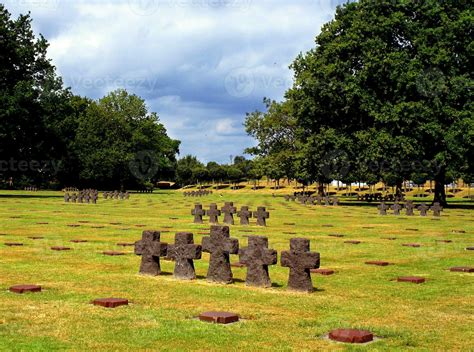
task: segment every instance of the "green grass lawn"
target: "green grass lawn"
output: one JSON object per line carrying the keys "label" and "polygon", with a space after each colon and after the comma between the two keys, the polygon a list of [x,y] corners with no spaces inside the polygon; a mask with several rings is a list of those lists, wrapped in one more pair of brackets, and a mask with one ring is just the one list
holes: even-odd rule
{"label": "green grass lawn", "polygon": [[[184,198],[180,192],[168,191],[145,195],[132,194],[129,201],[99,199],[99,204],[65,204],[60,192],[4,192],[0,193],[0,302],[0,350],[7,350],[171,350],[322,350],[326,349],[375,350],[471,350],[474,342],[474,274],[449,272],[449,268],[455,266],[474,266],[474,252],[464,248],[474,245],[474,218],[472,210],[446,209],[440,221],[432,221],[432,217],[378,216],[375,206],[341,206],[337,207],[305,206],[269,195],[245,193],[227,193],[199,198]],[[333,276],[313,275],[314,294],[292,293],[286,289],[288,270],[278,264],[269,268],[273,286],[269,289],[250,288],[245,285],[245,268],[233,268],[235,283],[231,285],[212,284],[205,281],[209,257],[207,253],[195,263],[198,279],[190,282],[176,281],[172,275],[174,262],[162,261],[163,276],[151,277],[138,275],[140,257],[133,255],[133,247],[118,248],[117,242],[133,242],[140,239],[143,229],[163,230],[162,241],[173,243],[175,231],[192,231],[198,244],[210,225],[194,225],[190,213],[194,202],[201,202],[206,209],[211,201],[223,205],[224,200],[233,201],[235,206],[249,205],[253,211],[258,206],[268,206],[271,215],[266,227],[231,225],[231,236],[239,239],[241,248],[247,245],[246,235],[252,234],[268,236],[270,247],[280,252],[288,249],[291,236],[311,238],[311,249],[321,253],[321,267],[336,270]],[[336,343],[323,338],[330,330],[345,327],[368,329],[381,339],[370,344],[359,346]],[[209,310],[231,311],[240,314],[241,322],[227,326],[204,323],[196,319],[199,313]],[[132,304],[114,309],[107,309],[91,305],[90,300],[105,297],[128,298]],[[9,286],[26,283],[42,285],[44,292],[20,295],[8,292]],[[428,281],[418,285],[393,281],[397,276],[424,276]],[[368,260],[386,260],[394,265],[381,267],[363,264]],[[126,251],[127,256],[111,257],[100,254],[105,250]],[[51,252],[50,246],[71,246],[72,252]],[[6,247],[4,242],[23,242],[24,247]],[[401,243],[420,243],[420,248],[403,247]],[[73,239],[88,239],[88,243],[69,243]],[[361,240],[359,245],[345,244],[346,240]],[[31,240],[28,236],[44,236],[43,240]],[[333,233],[345,234],[343,238],[329,237]],[[78,227],[67,227],[87,220]],[[232,256],[230,261],[237,262],[238,256]],[[449,244],[435,240],[453,240]],[[453,233],[462,229],[466,233]],[[398,237],[390,241],[385,237]]]}

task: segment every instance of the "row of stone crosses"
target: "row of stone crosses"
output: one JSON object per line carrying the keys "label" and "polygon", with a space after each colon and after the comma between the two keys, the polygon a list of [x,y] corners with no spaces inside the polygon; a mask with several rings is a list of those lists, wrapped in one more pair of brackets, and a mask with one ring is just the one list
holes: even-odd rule
{"label": "row of stone crosses", "polygon": [[89,203],[96,204],[99,196],[98,191],[93,189],[87,189],[79,191],[76,195],[76,193],[69,194],[67,191],[64,195],[64,201],[67,203],[71,202],[74,203]]}
{"label": "row of stone crosses", "polygon": [[430,207],[424,203],[420,204],[417,208],[412,201],[407,201],[403,204],[396,202],[393,205],[389,206],[383,202],[377,206],[380,215],[387,215],[387,210],[390,209],[393,211],[393,215],[400,215],[400,211],[405,208],[407,216],[414,216],[414,209],[418,209],[420,213],[420,216],[427,216],[428,209],[429,210],[433,211],[433,216],[440,217],[442,212],[443,208],[440,203],[436,202]]}
{"label": "row of stone crosses", "polygon": [[36,186],[31,186],[27,187],[24,187],[24,191],[31,191],[35,192],[39,190],[38,189]]}
{"label": "row of stone crosses", "polygon": [[266,221],[270,216],[269,212],[267,211],[265,207],[257,207],[257,211],[250,211],[248,206],[242,206],[239,212],[232,202],[226,202],[220,211],[215,203],[211,203],[208,210],[203,210],[202,204],[196,203],[194,208],[191,212],[191,215],[194,215],[194,223],[203,223],[203,216],[205,215],[209,216],[209,223],[214,224],[219,223],[218,218],[223,212],[224,216],[223,223],[227,224],[234,225],[234,218],[233,216],[235,213],[240,220],[240,225],[249,225],[249,220],[252,216],[257,219],[257,226],[266,226]]}
{"label": "row of stone crosses", "polygon": [[115,190],[116,191],[103,192],[103,198],[106,199],[118,199],[122,200],[127,199],[127,201],[130,197],[130,195],[128,191],[124,192]]}
{"label": "row of stone crosses", "polygon": [[[141,256],[140,274],[157,275],[161,274],[160,257],[175,261],[174,274],[175,278],[185,280],[194,280],[196,277],[194,265],[194,260],[201,259],[202,252],[210,253],[210,260],[207,275],[207,280],[212,282],[228,284],[233,283],[233,276],[230,261],[230,254],[239,254],[240,264],[247,267],[246,284],[250,286],[265,287],[271,287],[271,281],[269,275],[268,266],[277,264],[277,251],[268,247],[268,238],[261,236],[248,236],[248,246],[239,249],[239,241],[235,238],[230,238],[228,226],[212,225],[210,231],[210,236],[203,237],[202,245],[194,244],[193,234],[188,232],[180,232],[175,234],[175,244],[168,244],[160,241],[160,231],[144,231],[141,240],[135,243],[135,254]],[[313,287],[310,270],[320,268],[320,253],[310,251],[310,240],[303,238],[291,238],[289,251],[281,251],[280,262],[281,266],[289,268],[288,289],[309,292],[313,291]]]}
{"label": "row of stone crosses", "polygon": [[296,201],[296,200],[302,204],[316,205],[320,205],[331,206],[329,205],[337,206],[339,203],[339,199],[335,196],[331,197],[327,196],[322,197],[319,193],[317,196],[301,195],[285,195],[284,198],[287,201]]}
{"label": "row of stone crosses", "polygon": [[199,197],[203,196],[210,195],[213,193],[211,190],[200,190],[196,191],[191,191],[183,192],[183,196],[188,197]]}

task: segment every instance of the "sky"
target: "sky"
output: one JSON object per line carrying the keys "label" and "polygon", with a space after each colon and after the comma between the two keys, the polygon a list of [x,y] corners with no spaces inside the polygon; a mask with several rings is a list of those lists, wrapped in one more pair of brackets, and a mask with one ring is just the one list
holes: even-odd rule
{"label": "sky", "polygon": [[142,97],[151,111],[157,112],[170,137],[181,140],[180,157],[191,153],[204,162],[213,161],[228,163],[232,156],[242,155],[245,148],[253,146],[256,142],[246,134],[243,125],[246,112],[264,109],[263,97],[281,100],[286,90],[291,87],[293,74],[289,66],[298,54],[314,47],[314,40],[324,23],[332,19],[337,5],[345,0],[101,0],[3,0],[6,6],[13,16],[30,11],[35,33],[41,33],[50,43],[48,54],[65,84],[76,94],[97,99],[120,87]]}

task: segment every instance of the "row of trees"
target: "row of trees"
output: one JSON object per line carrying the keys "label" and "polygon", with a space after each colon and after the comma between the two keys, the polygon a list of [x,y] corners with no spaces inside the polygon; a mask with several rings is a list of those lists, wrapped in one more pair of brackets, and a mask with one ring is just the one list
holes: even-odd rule
{"label": "row of trees", "polygon": [[419,185],[430,179],[435,181],[435,200],[446,205],[445,184],[456,178],[462,178],[467,182],[474,182],[474,124],[472,96],[472,46],[473,22],[472,7],[466,1],[383,1],[362,0],[337,7],[335,19],[325,25],[316,39],[316,47],[308,52],[297,57],[291,66],[294,71],[294,85],[286,92],[284,101],[278,102],[265,99],[266,111],[256,111],[247,115],[245,126],[248,133],[258,141],[258,146],[247,151],[265,160],[282,176],[296,179],[303,183],[318,182],[322,184],[335,180],[373,184],[381,180],[400,189],[404,180],[411,180]]}
{"label": "row of trees", "polygon": [[48,43],[42,36],[35,38],[31,26],[31,18],[26,14],[13,19],[4,6],[0,4],[0,121],[0,179],[4,180],[3,185],[18,187],[25,185],[94,187],[108,189],[123,187],[142,187],[157,179],[174,177],[179,141],[169,138],[156,113],[149,112],[142,98],[122,90],[117,90],[96,101],[75,95],[65,87],[47,56]]}

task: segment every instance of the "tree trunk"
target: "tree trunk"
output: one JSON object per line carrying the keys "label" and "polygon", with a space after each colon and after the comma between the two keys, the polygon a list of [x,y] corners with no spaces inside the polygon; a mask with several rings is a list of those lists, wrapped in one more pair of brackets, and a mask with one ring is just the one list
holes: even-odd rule
{"label": "tree trunk", "polygon": [[445,172],[446,172],[444,168],[441,168],[439,172],[436,174],[434,179],[435,183],[435,193],[433,203],[438,202],[441,206],[445,207],[447,204],[445,186]]}
{"label": "tree trunk", "polygon": [[318,184],[318,194],[322,196],[324,196],[325,195],[324,190],[324,184],[320,182]]}

